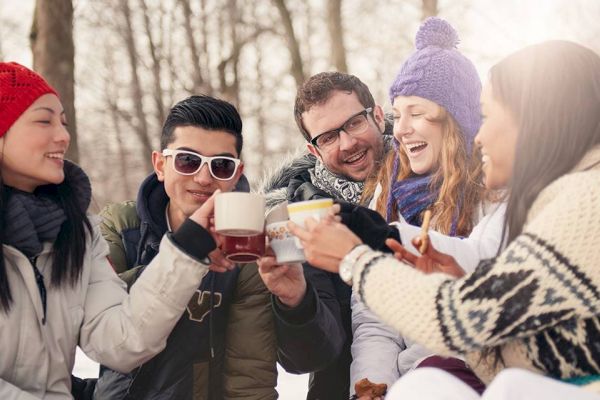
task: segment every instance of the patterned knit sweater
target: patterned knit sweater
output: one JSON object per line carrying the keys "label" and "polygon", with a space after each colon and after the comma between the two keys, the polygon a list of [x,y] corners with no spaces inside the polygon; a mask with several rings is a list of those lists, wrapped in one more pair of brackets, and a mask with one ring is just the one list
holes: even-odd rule
{"label": "patterned knit sweater", "polygon": [[[600,373],[600,145],[588,152],[575,169],[547,186],[539,195],[529,211],[523,233],[514,240],[500,256],[481,263],[473,273],[457,280],[450,280],[443,274],[425,275],[387,255],[373,251],[362,253],[354,267],[355,289],[365,304],[385,322],[406,336],[438,353],[462,355],[484,382],[489,382],[502,367],[521,367],[559,378],[566,378]],[[504,362],[495,367],[491,356],[484,356],[489,349],[500,349]]]}

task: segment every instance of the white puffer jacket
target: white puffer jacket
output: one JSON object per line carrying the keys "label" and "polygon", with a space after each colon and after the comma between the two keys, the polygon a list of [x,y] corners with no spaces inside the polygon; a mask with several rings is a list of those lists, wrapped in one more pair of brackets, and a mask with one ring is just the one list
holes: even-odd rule
{"label": "white puffer jacket", "polygon": [[9,313],[0,312],[0,399],[71,399],[70,380],[77,344],[92,359],[119,371],[127,372],[152,357],[165,347],[166,339],[183,312],[193,293],[208,270],[208,266],[193,259],[177,248],[169,237],[163,237],[159,253],[127,294],[124,284],[113,270],[107,259],[108,247],[96,226],[89,240],[81,278],[75,286],[64,285],[59,288],[51,286],[51,245],[46,243],[35,264],[44,277],[47,289],[47,316],[44,324],[42,302],[30,260],[14,247],[3,245],[4,258],[13,300]]}

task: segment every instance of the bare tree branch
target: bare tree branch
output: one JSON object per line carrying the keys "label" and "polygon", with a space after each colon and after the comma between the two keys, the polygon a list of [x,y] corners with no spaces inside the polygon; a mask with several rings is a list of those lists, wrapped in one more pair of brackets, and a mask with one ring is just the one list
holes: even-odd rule
{"label": "bare tree branch", "polygon": [[183,14],[183,23],[186,35],[186,39],[190,53],[192,73],[192,79],[193,83],[191,91],[193,93],[197,93],[202,92],[209,93],[212,91],[210,87],[207,87],[206,83],[203,77],[201,66],[201,62],[197,44],[195,38],[195,33],[193,29],[191,20],[195,18],[190,5],[189,0],[179,0],[179,4],[182,6]]}
{"label": "bare tree branch", "polygon": [[144,158],[146,167],[149,171],[153,168],[148,156],[152,151],[152,145],[148,133],[148,126],[143,106],[143,92],[141,86],[138,70],[138,59],[139,59],[132,22],[131,12],[128,0],[120,0],[121,10],[124,24],[123,28],[124,38],[126,45],[130,67],[131,81],[131,94],[134,107],[136,120],[135,131],[142,145],[142,151],[145,156]]}
{"label": "bare tree branch", "polygon": [[273,1],[279,12],[283,25],[291,59],[291,73],[295,80],[297,88],[301,86],[305,78],[303,67],[302,56],[301,56],[299,43],[296,36],[292,22],[292,17],[285,3],[285,0],[273,0]]}
{"label": "bare tree branch", "polygon": [[202,24],[201,28],[202,36],[202,56],[203,62],[202,66],[206,76],[205,77],[206,86],[205,93],[209,95],[213,93],[213,88],[212,84],[210,68],[211,64],[211,58],[210,53],[208,49],[208,40],[209,36],[208,27],[208,13],[206,5],[206,0],[200,0],[201,11],[201,15],[200,19]]}
{"label": "bare tree branch", "polygon": [[153,97],[156,109],[157,126],[161,126],[165,118],[165,108],[163,98],[163,93],[161,83],[161,61],[157,54],[157,47],[153,38],[152,29],[148,9],[145,0],[138,0],[141,8],[144,21],[144,29],[147,37],[149,50],[152,62],[151,67],[153,75]]}

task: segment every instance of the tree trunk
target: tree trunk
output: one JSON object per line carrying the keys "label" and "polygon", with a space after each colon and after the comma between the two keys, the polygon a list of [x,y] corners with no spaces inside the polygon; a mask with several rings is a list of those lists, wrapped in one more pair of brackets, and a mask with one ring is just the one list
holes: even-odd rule
{"label": "tree trunk", "polygon": [[237,0],[228,0],[228,7],[230,19],[230,34],[232,45],[232,51],[230,65],[231,63],[232,82],[229,86],[229,93],[231,100],[238,110],[239,113],[242,114],[239,98],[239,61],[240,55],[243,45],[240,41],[238,34],[237,27],[239,22],[239,11],[237,5]]}
{"label": "tree trunk", "polygon": [[[221,14],[227,14],[229,42],[232,48],[228,56],[221,55],[221,60],[218,66],[219,82],[220,92],[224,99],[234,104],[240,113],[239,104],[239,74],[238,70],[240,53],[243,47],[247,41],[241,42],[238,36],[236,26],[238,22],[238,12],[236,0],[228,0],[226,8]],[[223,24],[220,24],[223,30],[219,32],[219,38],[222,49],[226,39]]]}
{"label": "tree trunk", "polygon": [[130,184],[130,168],[133,163],[129,163],[128,151],[126,145],[123,141],[123,132],[121,124],[122,113],[117,104],[120,89],[110,77],[116,74],[114,54],[109,51],[106,52],[106,67],[109,73],[104,80],[104,97],[106,108],[112,124],[112,132],[116,141],[117,149],[117,155],[112,154],[111,157],[117,157],[119,172],[117,179],[112,179],[113,191],[120,184],[123,191],[123,195],[125,199],[133,199],[135,195],[132,191]]}
{"label": "tree trunk", "polygon": [[290,13],[285,3],[285,0],[273,0],[273,1],[279,12],[282,21],[291,58],[291,73],[295,80],[297,87],[300,87],[304,81],[305,77],[303,69],[303,64],[298,41],[295,34]]}
{"label": "tree trunk", "polygon": [[304,2],[305,25],[306,37],[304,41],[304,54],[303,67],[309,77],[311,74],[312,68],[314,61],[313,49],[311,45],[311,37],[315,30],[315,21],[314,12],[309,2]]}
{"label": "tree trunk", "polygon": [[341,13],[341,4],[342,0],[328,0],[328,22],[327,24],[330,36],[331,50],[332,64],[338,71],[346,73],[348,72],[344,42],[344,37]]}
{"label": "tree trunk", "polygon": [[432,16],[437,16],[439,11],[438,8],[438,0],[422,0],[422,20]]}
{"label": "tree trunk", "polygon": [[33,56],[33,69],[40,73],[58,92],[64,109],[71,139],[71,143],[66,155],[67,158],[77,163],[79,162],[79,157],[75,108],[74,77],[73,11],[73,6],[71,0],[36,0],[33,21],[30,36],[31,45]]}
{"label": "tree trunk", "polygon": [[200,19],[202,24],[201,30],[202,34],[202,48],[203,62],[202,66],[205,73],[205,93],[209,95],[213,95],[213,89],[211,75],[211,59],[210,54],[208,48],[208,41],[209,35],[208,24],[209,16],[207,11],[206,0],[200,0],[201,10],[201,15]]}
{"label": "tree trunk", "polygon": [[[264,110],[265,111],[264,102],[269,96],[265,90],[263,70],[263,53],[261,44],[257,37],[257,39],[254,44],[256,59],[255,69],[256,73],[256,101],[253,114],[256,118],[257,128],[256,134],[258,135],[256,146],[254,149],[253,153],[262,155],[258,159],[258,163],[256,166],[256,170],[261,172],[265,170],[265,158],[268,153],[266,146],[267,126]],[[254,9],[253,16],[255,21],[259,21],[256,14],[256,9]]]}
{"label": "tree trunk", "polygon": [[131,11],[127,0],[121,0],[121,10],[124,21],[123,37],[125,41],[130,66],[131,80],[131,99],[134,105],[135,115],[137,122],[135,125],[135,131],[142,145],[143,159],[145,160],[144,164],[150,173],[152,166],[150,155],[153,149],[148,133],[148,126],[143,106],[143,93],[138,72],[138,54],[132,24],[131,15]]}
{"label": "tree trunk", "polygon": [[200,58],[197,43],[196,45],[195,35],[192,24],[192,19],[195,19],[190,5],[189,0],[179,0],[183,10],[183,16],[184,18],[183,23],[185,30],[185,35],[190,53],[190,62],[192,70],[192,79],[193,85],[191,91],[192,93],[197,94],[204,91],[205,84],[201,68]]}
{"label": "tree trunk", "polygon": [[163,93],[161,83],[161,57],[159,57],[157,47],[152,35],[152,28],[148,9],[145,0],[139,0],[140,6],[141,7],[144,21],[144,27],[148,42],[148,46],[152,63],[151,67],[154,81],[153,80],[154,91],[153,95],[156,111],[157,126],[162,126],[165,119],[165,109],[163,97]]}

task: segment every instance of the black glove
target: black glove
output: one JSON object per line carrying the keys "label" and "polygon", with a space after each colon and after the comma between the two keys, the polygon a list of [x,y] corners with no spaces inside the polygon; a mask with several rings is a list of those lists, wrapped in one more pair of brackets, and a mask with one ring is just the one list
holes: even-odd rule
{"label": "black glove", "polygon": [[71,375],[71,382],[72,384],[71,393],[74,399],[75,400],[90,400],[93,398],[93,394],[95,386],[97,379],[93,378],[84,379]]}
{"label": "black glove", "polygon": [[393,252],[385,244],[385,239],[392,238],[401,242],[398,230],[388,224],[380,214],[373,210],[343,201],[336,201],[341,207],[340,215],[343,223],[365,243],[375,250],[387,252]]}

